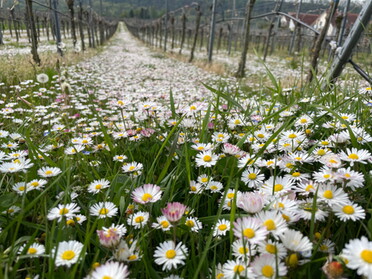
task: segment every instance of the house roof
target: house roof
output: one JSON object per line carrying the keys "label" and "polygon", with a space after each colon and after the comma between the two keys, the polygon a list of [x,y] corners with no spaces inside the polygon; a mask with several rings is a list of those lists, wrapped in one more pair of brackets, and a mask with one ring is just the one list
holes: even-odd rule
{"label": "house roof", "polygon": [[[319,16],[318,14],[314,14],[300,13],[298,17],[298,19],[307,24],[308,25],[312,25],[316,20]],[[288,14],[294,17],[296,17],[296,13],[294,12],[289,12]]]}

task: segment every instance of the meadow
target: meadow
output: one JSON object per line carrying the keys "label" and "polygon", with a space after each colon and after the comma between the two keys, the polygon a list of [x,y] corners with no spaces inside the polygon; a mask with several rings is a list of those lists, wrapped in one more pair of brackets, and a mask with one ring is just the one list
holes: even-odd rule
{"label": "meadow", "polygon": [[[372,176],[371,133],[372,89],[358,79],[342,81],[325,90],[320,79],[305,87],[284,88],[266,66],[266,76],[272,83],[251,89],[232,79],[203,73],[177,61],[172,61],[141,49],[138,43],[114,37],[114,42],[97,57],[75,66],[35,70],[30,79],[15,83],[11,79],[0,82],[0,173],[0,278],[252,278],[372,278],[372,255],[371,182]],[[133,65],[138,58],[148,62]]]}

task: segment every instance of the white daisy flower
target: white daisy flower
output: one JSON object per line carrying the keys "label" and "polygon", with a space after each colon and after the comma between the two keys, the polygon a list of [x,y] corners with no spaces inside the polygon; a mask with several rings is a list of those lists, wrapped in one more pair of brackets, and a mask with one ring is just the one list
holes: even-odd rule
{"label": "white daisy flower", "polygon": [[111,261],[110,262],[106,262],[106,263],[97,267],[87,278],[88,279],[104,279],[108,278],[113,279],[124,279],[129,278],[129,273],[128,266],[127,266],[122,263]]}
{"label": "white daisy flower", "polygon": [[332,208],[332,209],[335,214],[340,220],[345,222],[346,221],[350,220],[355,221],[360,220],[364,220],[366,214],[364,209],[360,206],[350,201],[347,202],[343,204],[335,204]]}
{"label": "white daisy flower", "polygon": [[223,266],[223,271],[224,277],[222,277],[226,279],[245,278],[252,278],[253,275],[252,270],[244,260],[240,260],[236,259],[238,260],[228,260]]}
{"label": "white daisy flower", "polygon": [[342,251],[342,256],[347,259],[346,266],[351,269],[356,270],[358,275],[364,276],[369,279],[372,278],[372,242],[368,241],[368,239],[364,236],[362,236],[361,239],[354,239],[349,242]]}
{"label": "white daisy flower", "polygon": [[52,250],[52,255],[54,256],[55,254],[55,264],[57,267],[60,266],[65,266],[69,267],[74,264],[78,262],[81,253],[84,245],[81,243],[77,241],[73,240],[69,241],[64,241],[59,243],[57,247]]}
{"label": "white daisy flower", "polygon": [[288,249],[295,252],[305,252],[311,250],[313,246],[308,237],[304,236],[301,232],[290,229],[288,229],[280,237],[281,240],[283,245]]}
{"label": "white daisy flower", "polygon": [[212,153],[212,151],[203,151],[205,152],[198,153],[196,156],[196,157],[195,161],[198,167],[202,166],[205,167],[211,167],[215,165],[217,163],[218,157],[217,155]]}
{"label": "white daisy flower", "polygon": [[137,229],[139,229],[145,226],[149,219],[149,213],[147,212],[139,211],[134,214],[130,215],[127,220],[127,223]]}
{"label": "white daisy flower", "polygon": [[61,169],[57,167],[43,167],[37,171],[38,175],[42,177],[53,177],[58,175],[58,174],[62,173]]}
{"label": "white daisy flower", "polygon": [[88,192],[96,194],[100,192],[103,189],[110,187],[110,182],[108,180],[104,179],[99,179],[101,180],[95,180],[91,183],[89,184],[88,188]]}
{"label": "white daisy flower", "polygon": [[117,215],[118,211],[118,209],[114,203],[110,202],[100,202],[95,204],[90,207],[90,214],[93,216],[98,216],[98,218],[109,218]]}
{"label": "white daisy flower", "polygon": [[159,265],[163,265],[162,270],[170,270],[173,268],[177,268],[178,265],[183,265],[185,264],[184,260],[186,259],[188,252],[188,251],[187,247],[180,242],[176,246],[174,242],[172,241],[166,241],[162,243],[156,248],[154,255],[155,261],[155,263]]}
{"label": "white daisy flower", "polygon": [[223,220],[218,220],[215,226],[214,227],[213,231],[213,236],[225,236],[228,231],[230,231],[230,221],[225,219],[221,219]]}
{"label": "white daisy flower", "polygon": [[152,227],[156,229],[160,229],[164,231],[169,231],[172,226],[172,225],[165,216],[160,216],[156,218],[157,222],[152,224]]}
{"label": "white daisy flower", "polygon": [[263,254],[256,258],[255,258],[254,262],[251,263],[253,273],[259,278],[277,278],[277,274],[281,278],[287,274],[287,268],[284,263],[279,261],[278,264],[274,255],[267,254]]}
{"label": "white daisy flower", "polygon": [[48,220],[53,220],[57,219],[59,223],[61,221],[63,217],[68,218],[66,219],[72,218],[80,211],[80,207],[75,203],[68,203],[70,204],[62,205],[64,204],[59,204],[58,206],[53,208],[49,211],[47,216]]}
{"label": "white daisy flower", "polygon": [[45,246],[41,244],[35,243],[34,243],[30,245],[27,250],[25,249],[27,245],[27,244],[22,245],[18,252],[18,254],[25,254],[31,257],[37,257],[45,253]]}

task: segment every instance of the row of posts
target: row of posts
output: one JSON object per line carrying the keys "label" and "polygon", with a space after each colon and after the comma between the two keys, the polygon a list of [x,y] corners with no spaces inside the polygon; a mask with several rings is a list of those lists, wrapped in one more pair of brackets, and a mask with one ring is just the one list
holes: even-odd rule
{"label": "row of posts", "polygon": [[[88,37],[89,47],[95,48],[97,45],[101,45],[113,35],[117,28],[117,22],[110,22],[99,16],[93,12],[90,0],[90,6],[88,10],[84,10],[82,6],[82,0],[79,0],[78,12],[77,19],[75,13],[74,0],[66,0],[69,12],[69,15],[65,15],[58,11],[58,0],[50,0],[49,7],[38,2],[31,0],[25,0],[26,4],[26,11],[24,19],[29,40],[31,43],[31,51],[34,62],[40,65],[41,61],[37,51],[38,47],[38,42],[40,42],[40,26],[39,22],[40,14],[35,12],[33,5],[38,4],[48,8],[51,12],[50,17],[43,15],[43,32],[45,29],[49,40],[48,18],[50,20],[50,26],[53,26],[51,33],[55,39],[57,46],[57,51],[61,56],[63,55],[61,31],[61,22],[65,36],[65,29],[69,27],[74,49],[77,45],[78,40],[77,37],[76,24],[78,25],[81,48],[83,52],[86,48],[84,27],[85,25]],[[13,23],[13,27],[17,42],[19,41],[21,24],[21,20],[15,18],[14,7],[10,9],[10,18]],[[3,44],[3,33],[4,25],[5,24],[0,24],[0,44]],[[65,18],[69,18],[69,22],[60,19],[61,14]],[[12,26],[10,23],[8,26],[11,34],[13,37]],[[3,23],[5,19],[1,18]]]}

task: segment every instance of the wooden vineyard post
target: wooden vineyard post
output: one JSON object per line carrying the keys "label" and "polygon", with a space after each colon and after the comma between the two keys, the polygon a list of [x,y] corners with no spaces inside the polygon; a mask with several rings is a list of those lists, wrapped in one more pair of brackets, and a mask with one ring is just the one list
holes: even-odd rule
{"label": "wooden vineyard post", "polygon": [[166,52],[167,48],[168,32],[168,17],[169,9],[168,0],[166,0],[166,10],[164,27],[164,52]]}
{"label": "wooden vineyard post", "polygon": [[246,5],[245,22],[244,43],[243,47],[241,57],[239,64],[238,69],[235,75],[238,78],[243,78],[245,74],[245,70],[246,58],[247,53],[249,44],[250,22],[251,14],[256,0],[248,0]]}
{"label": "wooden vineyard post", "polygon": [[327,13],[325,21],[325,24],[317,39],[315,43],[315,45],[311,52],[312,54],[312,58],[310,67],[307,78],[307,81],[310,82],[312,81],[314,76],[313,72],[317,73],[317,68],[318,60],[321,48],[325,37],[334,14],[337,8],[339,1],[337,0],[333,0]]}
{"label": "wooden vineyard post", "polygon": [[70,13],[70,17],[71,17],[70,21],[71,27],[71,31],[73,43],[73,46],[76,47],[77,40],[76,33],[75,25],[74,12],[74,0],[67,0],[68,10],[69,8]]}
{"label": "wooden vineyard post", "polygon": [[31,51],[33,58],[34,62],[39,65],[40,65],[41,61],[37,51],[38,44],[37,41],[37,32],[33,15],[32,4],[32,0],[26,0],[26,6],[27,14],[29,22],[30,31],[31,43]]}
{"label": "wooden vineyard post", "polygon": [[79,3],[79,12],[78,16],[79,22],[79,30],[81,42],[81,47],[82,51],[85,51],[84,33],[83,20],[83,15],[82,0],[80,0]]}
{"label": "wooden vineyard post", "polygon": [[53,4],[54,20],[54,30],[56,39],[57,47],[57,52],[62,56],[63,56],[63,52],[61,48],[61,39],[60,24],[57,9],[58,11],[57,0],[52,0]]}
{"label": "wooden vineyard post", "polygon": [[175,19],[173,15],[170,18],[171,28],[172,32],[171,45],[171,49],[174,49],[175,39]]}
{"label": "wooden vineyard post", "polygon": [[8,11],[10,11],[11,19],[13,24],[13,28],[16,36],[17,44],[19,41],[19,34],[17,30],[17,26],[16,21],[14,14],[14,10],[15,6],[14,6]]}
{"label": "wooden vineyard post", "polygon": [[179,53],[180,55],[182,52],[182,51],[185,39],[186,33],[186,16],[185,11],[183,11],[182,18],[182,30],[181,41]]}
{"label": "wooden vineyard post", "polygon": [[[265,61],[268,53],[269,45],[270,47],[271,38],[273,34],[273,31],[275,18],[274,16],[270,21],[270,22],[267,38],[265,44],[263,60]],[[274,10],[277,11],[279,11],[281,8],[283,1],[284,0],[278,0],[278,2],[277,2]]]}
{"label": "wooden vineyard post", "polygon": [[[371,17],[372,13],[372,1],[366,2],[363,7],[346,40],[339,54],[335,58],[333,62],[328,76],[327,77],[327,81],[333,83],[338,77],[341,73],[345,64],[349,61],[352,51],[357,44],[360,37],[363,31],[366,27]],[[354,69],[355,67],[353,63]]]}
{"label": "wooden vineyard post", "polygon": [[[290,55],[293,51],[294,44],[295,42],[296,34],[300,33],[299,32],[300,25],[297,23],[295,23],[295,30],[294,28],[290,43],[289,50]],[[296,20],[297,18],[298,20],[301,9],[302,4],[302,0],[299,0],[299,1],[296,13]]]}
{"label": "wooden vineyard post", "polygon": [[213,0],[212,12],[210,28],[209,42],[208,47],[208,62],[212,62],[213,48],[215,32],[216,16],[216,10],[217,0]]}
{"label": "wooden vineyard post", "polygon": [[189,57],[189,62],[192,62],[194,57],[194,52],[195,50],[198,37],[199,30],[201,18],[202,13],[201,12],[199,4],[196,8],[197,15],[196,16],[196,24],[194,38],[193,44],[191,50],[190,59]]}

